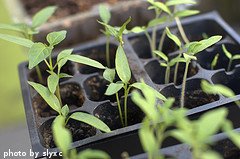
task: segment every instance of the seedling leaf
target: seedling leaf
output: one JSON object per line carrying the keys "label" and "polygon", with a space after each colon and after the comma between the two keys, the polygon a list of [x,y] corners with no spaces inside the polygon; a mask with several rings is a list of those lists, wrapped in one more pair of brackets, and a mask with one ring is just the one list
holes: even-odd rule
{"label": "seedling leaf", "polygon": [[59,115],[60,116],[57,116],[53,122],[52,126],[53,134],[54,141],[57,146],[63,154],[64,156],[68,154],[68,151],[72,142],[71,132],[63,126],[65,126],[65,118],[63,116]]}
{"label": "seedling leaf", "polygon": [[7,24],[0,24],[0,29],[6,29],[4,30],[14,31],[22,33],[25,33],[25,30],[24,30],[22,25]]}
{"label": "seedling leaf", "polygon": [[59,73],[62,67],[63,66],[67,63],[68,59],[68,56],[70,56],[73,50],[74,49],[66,49],[68,50],[64,50],[59,53],[57,59],[58,67],[58,71]]}
{"label": "seedling leaf", "polygon": [[119,89],[120,90],[123,88],[124,84],[122,83],[110,83],[110,84],[107,89],[105,93],[105,95],[109,95],[108,96],[116,94],[118,91],[119,93]]}
{"label": "seedling leaf", "polygon": [[30,48],[34,43],[30,40],[23,38],[10,35],[4,34],[0,34],[0,39],[14,43],[25,47]]}
{"label": "seedling leaf", "polygon": [[184,4],[196,4],[196,1],[192,0],[170,0],[166,2],[167,7],[168,6],[172,6]]}
{"label": "seedling leaf", "polygon": [[223,43],[222,48],[226,56],[230,59],[232,58],[232,54],[227,50],[225,45]]}
{"label": "seedling leaf", "polygon": [[86,57],[79,55],[69,55],[67,59],[74,62],[87,65],[90,66],[101,69],[105,69],[105,68],[102,64],[97,61],[94,60],[87,57]]}
{"label": "seedling leaf", "polygon": [[115,73],[116,75],[115,69],[110,69],[108,68],[104,71],[103,76],[104,78],[111,83],[113,83],[113,82],[115,78]]}
{"label": "seedling leaf", "polygon": [[200,12],[197,10],[182,10],[184,11],[179,11],[175,13],[174,12],[174,17],[179,17],[180,18],[194,15],[198,14]]}
{"label": "seedling leaf", "polygon": [[40,84],[28,81],[28,84],[32,86],[40,95],[47,103],[52,109],[56,111],[60,114],[61,112],[61,106],[57,97],[49,91],[49,89]]}
{"label": "seedling leaf", "polygon": [[53,94],[54,94],[58,85],[59,81],[59,78],[57,74],[53,72],[52,73],[48,78],[47,80],[49,91]]}
{"label": "seedling leaf", "polygon": [[58,44],[63,41],[66,37],[67,31],[63,30],[63,31],[52,32],[47,35],[47,40],[51,46],[54,46]]}
{"label": "seedling leaf", "polygon": [[46,22],[53,14],[56,11],[57,7],[53,6],[48,6],[50,7],[45,7],[45,8],[41,10],[33,16],[32,27],[35,28],[39,27],[40,26]]}
{"label": "seedling leaf", "polygon": [[107,6],[105,5],[100,5],[99,8],[99,12],[101,20],[105,23],[108,24],[111,18],[111,14]]}
{"label": "seedling leaf", "polygon": [[52,50],[53,49],[46,46],[42,43],[34,43],[30,49],[28,53],[29,59],[29,69],[31,69],[36,66],[45,59],[49,56],[51,55]]}
{"label": "seedling leaf", "polygon": [[146,29],[147,28],[137,26],[133,28],[130,30],[134,33],[140,33],[145,31]]}
{"label": "seedling leaf", "polygon": [[123,47],[120,45],[117,50],[115,62],[116,66],[116,70],[119,77],[125,84],[129,82],[131,78],[131,72],[128,62],[127,58],[124,51]]}
{"label": "seedling leaf", "polygon": [[159,19],[154,19],[150,21],[149,22],[147,27],[154,27],[154,26],[162,24],[166,22],[167,21],[167,17],[163,16],[165,17],[157,18]]}
{"label": "seedling leaf", "polygon": [[163,52],[159,51],[158,52],[157,50],[153,52],[158,55],[160,57],[165,61],[168,62],[169,59],[168,58]]}
{"label": "seedling leaf", "polygon": [[78,112],[74,113],[69,117],[75,120],[77,120],[81,122],[83,122],[100,130],[104,132],[109,132],[111,131],[109,127],[106,124],[96,117],[92,115],[90,115],[86,113],[81,112]]}
{"label": "seedling leaf", "polygon": [[166,32],[168,37],[176,43],[174,44],[177,44],[180,48],[181,46],[181,42],[177,36],[171,33],[168,27],[166,27]]}
{"label": "seedling leaf", "polygon": [[217,64],[219,56],[219,54],[216,54],[211,64],[211,69],[215,69],[214,68]]}
{"label": "seedling leaf", "polygon": [[67,117],[67,116],[69,113],[69,109],[68,105],[64,105],[61,110],[61,114],[65,117]]}
{"label": "seedling leaf", "polygon": [[233,58],[233,60],[239,60],[240,59],[240,55],[234,55]]}

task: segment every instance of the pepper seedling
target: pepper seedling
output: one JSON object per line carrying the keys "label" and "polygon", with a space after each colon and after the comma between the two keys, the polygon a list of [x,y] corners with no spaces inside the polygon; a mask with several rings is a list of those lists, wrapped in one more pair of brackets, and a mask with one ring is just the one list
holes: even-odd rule
{"label": "pepper seedling", "polygon": [[[16,32],[24,37],[15,36],[6,34],[0,34],[0,39],[15,43],[16,44],[29,48],[30,48],[33,43],[33,36],[39,33],[39,27],[41,26],[48,21],[49,18],[53,15],[57,8],[58,7],[53,6],[49,6],[44,8],[35,14],[32,19],[32,23],[30,24],[25,23],[9,24],[0,24],[0,29],[2,29]],[[42,83],[44,82],[42,76],[41,70],[40,70],[38,65],[36,65],[36,70],[39,81]]]}
{"label": "pepper seedling", "polygon": [[89,149],[83,151],[79,153],[78,154],[76,149],[70,150],[72,141],[72,137],[71,133],[65,126],[65,119],[63,116],[59,115],[54,120],[52,125],[53,135],[54,141],[56,145],[60,150],[62,153],[62,155],[63,159],[89,159],[93,158],[98,159],[110,159],[110,156],[105,152],[99,150],[95,150]]}
{"label": "pepper seedling", "polygon": [[190,64],[192,60],[197,60],[196,55],[197,54],[202,51],[213,45],[219,41],[221,40],[222,36],[213,36],[207,39],[196,42],[192,42],[185,45],[186,51],[186,53],[183,53],[184,58],[186,63],[185,68],[183,79],[182,85],[181,96],[180,103],[181,101],[181,108],[183,108],[185,103],[185,97],[186,81],[188,73],[189,64]]}
{"label": "pepper seedling", "polygon": [[222,48],[224,53],[229,60],[229,62],[227,68],[227,72],[229,72],[230,71],[232,66],[232,62],[235,60],[240,60],[240,55],[239,54],[233,55],[227,50],[225,45],[223,43]]}
{"label": "pepper seedling", "polygon": [[212,150],[211,151],[209,146],[214,143],[211,140],[212,136],[216,134],[219,131],[224,128],[225,123],[228,112],[226,108],[222,108],[212,111],[210,111],[202,115],[198,120],[192,121],[191,121],[185,117],[186,118],[178,118],[176,125],[176,129],[172,130],[173,131],[169,134],[172,136],[183,143],[184,143],[188,144],[191,148],[192,154],[192,158],[194,159],[213,158],[219,159],[222,157],[217,153]]}
{"label": "pepper seedling", "polygon": [[214,69],[216,66],[219,58],[219,54],[216,54],[214,57],[212,62],[211,63],[211,70],[215,70]]}
{"label": "pepper seedling", "polygon": [[[109,24],[111,18],[111,14],[109,10],[106,5],[100,5],[99,8],[99,14],[102,22],[106,24]],[[110,37],[111,35],[106,26],[105,27],[104,26],[105,30],[101,30],[101,32],[105,34],[106,38],[106,59],[107,67],[111,68],[109,67],[111,67],[110,58]]]}
{"label": "pepper seedling", "polygon": [[[160,150],[162,146],[163,142],[168,136],[170,131],[167,129],[174,125],[178,116],[184,116],[186,111],[187,110],[179,109],[172,110],[169,108],[171,108],[174,102],[174,98],[165,99],[164,103],[163,104],[159,104],[158,102],[159,98],[157,92],[156,94],[156,90],[150,87],[144,83],[137,83],[138,87],[141,91],[142,92],[136,91],[138,90],[133,91],[132,98],[133,101],[145,114],[146,115],[142,123],[142,125],[138,133],[139,133],[139,137],[143,148],[146,153],[148,153],[148,158],[151,159],[162,159],[164,158]],[[159,99],[162,100],[162,98]]]}

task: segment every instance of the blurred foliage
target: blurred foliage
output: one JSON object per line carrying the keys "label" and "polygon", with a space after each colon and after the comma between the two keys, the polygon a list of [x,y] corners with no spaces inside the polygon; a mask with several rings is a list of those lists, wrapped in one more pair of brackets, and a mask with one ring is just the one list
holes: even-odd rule
{"label": "blurred foliage", "polygon": [[[18,64],[26,59],[26,56],[23,51],[19,46],[0,40],[0,49],[1,53],[0,64],[0,115],[0,128],[4,127],[2,126],[7,126],[21,122],[25,119],[24,115],[24,111],[21,94],[20,84],[18,74]],[[3,0],[0,0],[0,23],[11,23],[10,17],[8,13]],[[0,31],[0,33],[7,33],[4,31]]]}

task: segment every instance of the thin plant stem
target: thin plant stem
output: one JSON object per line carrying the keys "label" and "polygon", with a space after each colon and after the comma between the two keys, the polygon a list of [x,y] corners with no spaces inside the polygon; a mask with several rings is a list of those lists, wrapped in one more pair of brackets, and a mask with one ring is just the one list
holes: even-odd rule
{"label": "thin plant stem", "polygon": [[163,47],[164,41],[166,37],[166,30],[164,30],[161,36],[159,43],[158,50],[161,51],[163,50]]}
{"label": "thin plant stem", "polygon": [[127,110],[127,101],[129,90],[127,87],[128,87],[128,84],[125,84],[124,89],[124,112],[125,126],[129,125],[128,124],[128,122],[127,113],[128,115]]}
{"label": "thin plant stem", "polygon": [[184,30],[180,20],[178,17],[175,17],[175,20],[180,33],[185,43],[188,44],[190,42],[187,37]]}
{"label": "thin plant stem", "polygon": [[185,103],[185,97],[186,83],[187,76],[188,72],[188,68],[190,63],[190,61],[187,61],[186,64],[184,75],[182,84],[181,97],[180,101],[181,103],[181,108],[183,108]]}
{"label": "thin plant stem", "polygon": [[230,59],[229,63],[228,64],[227,71],[228,73],[231,69],[232,61],[234,60]]}
{"label": "thin plant stem", "polygon": [[110,69],[111,64],[110,63],[110,50],[109,52],[110,48],[109,49],[110,45],[110,37],[111,36],[107,35],[106,44],[106,59],[107,65]]}
{"label": "thin plant stem", "polygon": [[122,126],[124,127],[124,124],[122,111],[120,102],[119,98],[118,93],[116,93],[116,97],[118,108],[120,118]]}
{"label": "thin plant stem", "polygon": [[39,81],[39,82],[43,84],[44,83],[41,71],[38,65],[35,67],[36,71]]}
{"label": "thin plant stem", "polygon": [[178,70],[179,66],[179,62],[177,62],[175,66],[174,75],[174,80],[173,82],[176,86],[177,80]]}
{"label": "thin plant stem", "polygon": [[170,73],[170,66],[168,66],[166,67],[165,78],[165,84],[168,84],[169,83]]}
{"label": "thin plant stem", "polygon": [[[157,32],[156,34],[157,30],[157,26],[154,26],[152,33],[152,48],[153,46],[152,51],[156,50],[156,40]],[[161,14],[157,12],[159,11],[155,10],[156,15],[155,19],[158,19],[160,15]]]}
{"label": "thin plant stem", "polygon": [[148,40],[150,45],[150,49],[152,57],[156,57],[156,55],[152,52],[154,51],[153,47],[153,43],[151,38],[148,32],[146,31],[145,30],[145,34]]}
{"label": "thin plant stem", "polygon": [[58,83],[56,90],[56,95],[59,101],[61,106],[63,106],[62,99],[61,98],[60,87]]}

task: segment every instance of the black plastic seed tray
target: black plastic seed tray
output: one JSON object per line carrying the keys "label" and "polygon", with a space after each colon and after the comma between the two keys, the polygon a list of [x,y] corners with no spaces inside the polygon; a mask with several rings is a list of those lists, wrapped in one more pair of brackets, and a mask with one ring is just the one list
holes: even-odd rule
{"label": "black plastic seed tray", "polygon": [[[128,103],[128,109],[129,127],[121,128],[115,97],[108,97],[104,95],[108,83],[103,79],[101,70],[78,64],[69,62],[63,67],[64,72],[73,75],[73,78],[60,82],[61,94],[63,98],[63,103],[69,105],[72,112],[82,111],[94,115],[106,123],[113,131],[110,133],[103,133],[85,124],[74,121],[70,121],[67,126],[72,132],[74,141],[72,147],[81,150],[88,148],[100,149],[107,152],[115,159],[120,158],[122,152],[127,151],[132,156],[143,153],[137,132],[140,127],[141,120],[144,118],[144,114],[129,98]],[[215,70],[209,70],[209,64],[216,48],[220,52],[219,48],[224,42],[228,49],[240,48],[240,39],[236,33],[223,21],[217,13],[212,12],[207,14],[192,17],[182,20],[183,26],[190,40],[199,40],[203,33],[209,36],[214,35],[222,35],[224,39],[215,46],[202,53],[199,53],[198,61],[193,63],[190,68],[194,70],[190,75],[187,82],[187,92],[193,97],[186,100],[186,105],[190,108],[189,115],[193,115],[205,111],[212,109],[231,102],[231,100],[219,95],[215,96],[209,96],[203,93],[199,87],[201,79],[205,79],[211,82],[226,84],[233,87],[232,82],[238,81],[240,75],[237,73],[240,68],[235,62],[232,72],[226,73],[224,67],[223,62],[219,63]],[[27,68],[27,63],[22,63],[19,67],[19,71],[26,115],[33,151],[40,152],[39,158],[43,157],[43,152],[58,152],[52,139],[51,125],[56,113],[50,109],[40,96],[26,83],[29,80],[37,82],[35,70],[29,71]],[[143,34],[131,34],[125,36],[125,49],[132,72],[132,82],[142,79],[148,84],[167,96],[172,96],[178,99],[180,94],[181,85],[176,86],[172,84],[163,85],[163,77],[166,71],[160,65],[158,60],[151,57],[148,42]],[[105,37],[79,46],[74,49],[74,53],[90,57],[106,65],[105,58]],[[164,45],[167,47],[162,50],[172,56],[176,54],[176,48],[167,38]],[[114,68],[115,51],[117,47],[117,43],[111,40],[110,50],[111,54],[111,64]],[[180,142],[170,138],[163,144],[164,147],[173,146]],[[178,34],[175,24],[168,24],[172,31]],[[160,36],[164,26],[158,27],[158,38]],[[220,53],[220,59],[225,60],[223,53]],[[42,63],[40,67],[43,71],[46,66]],[[48,74],[45,73],[45,81]],[[181,77],[177,80],[181,83]],[[178,106],[177,99],[175,105]],[[220,77],[224,74],[224,78]],[[200,95],[200,99],[196,98]]]}

